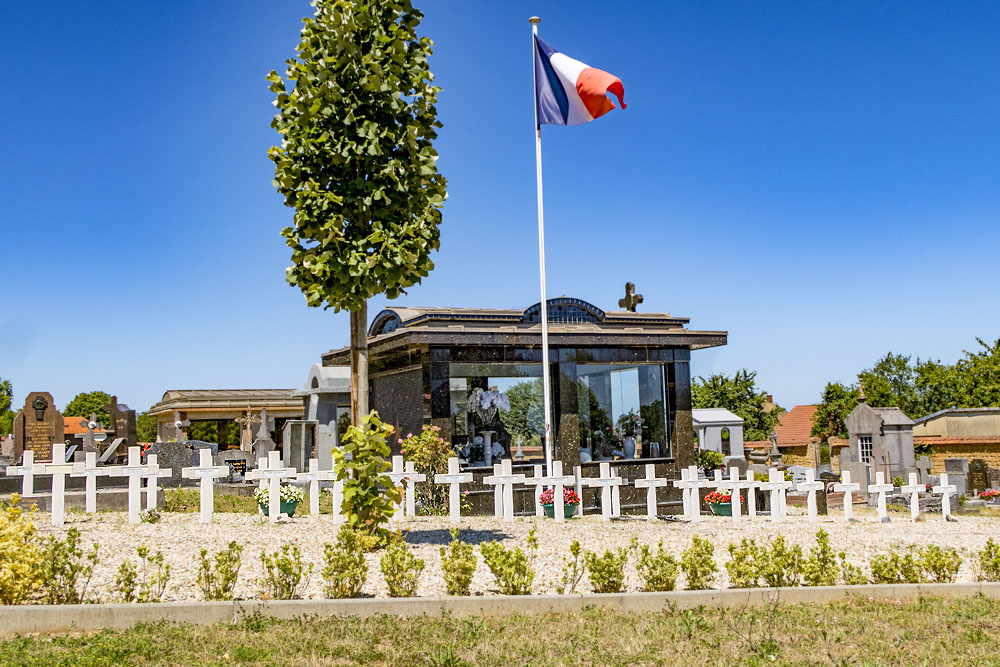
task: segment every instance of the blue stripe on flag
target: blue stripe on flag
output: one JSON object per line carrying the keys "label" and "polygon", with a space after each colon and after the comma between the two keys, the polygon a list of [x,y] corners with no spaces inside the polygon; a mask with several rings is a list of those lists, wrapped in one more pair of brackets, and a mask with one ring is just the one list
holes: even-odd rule
{"label": "blue stripe on flag", "polygon": [[551,65],[548,57],[557,52],[536,36],[535,41],[535,54],[536,84],[535,99],[539,124],[548,124],[565,125],[568,118],[569,105],[568,98],[562,84]]}

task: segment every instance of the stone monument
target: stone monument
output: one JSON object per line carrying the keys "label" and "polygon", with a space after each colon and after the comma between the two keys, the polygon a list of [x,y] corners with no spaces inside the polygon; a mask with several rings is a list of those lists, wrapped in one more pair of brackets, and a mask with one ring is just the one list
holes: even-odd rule
{"label": "stone monument", "polygon": [[988,470],[986,462],[982,459],[972,459],[969,463],[969,487],[975,493],[989,489]]}
{"label": "stone monument", "polygon": [[127,448],[137,445],[136,412],[124,404],[119,404],[116,396],[112,396],[108,404],[103,407],[110,412],[110,423],[109,427],[113,432],[114,438],[122,438],[121,449],[117,453],[127,453]]}
{"label": "stone monument", "polygon": [[945,458],[945,472],[948,477],[948,482],[956,487],[955,495],[959,496],[967,493],[968,489],[969,465],[968,459],[962,458]]}
{"label": "stone monument", "polygon": [[65,433],[64,419],[60,412],[56,410],[53,398],[48,392],[32,392],[26,397],[24,407],[14,418],[14,437],[13,460],[18,461],[25,450],[34,452],[35,461],[50,461],[53,443],[64,443]]}

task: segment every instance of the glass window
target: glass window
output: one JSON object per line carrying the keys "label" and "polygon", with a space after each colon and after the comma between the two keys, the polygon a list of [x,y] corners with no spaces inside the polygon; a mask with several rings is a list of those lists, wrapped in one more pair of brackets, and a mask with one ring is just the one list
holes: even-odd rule
{"label": "glass window", "polygon": [[[629,436],[634,439],[637,458],[647,458],[670,455],[668,440],[668,419],[665,400],[666,390],[664,367],[659,364],[599,364],[577,363],[578,392],[578,407],[581,447],[589,449],[594,460],[631,454]],[[633,428],[637,420],[639,429]]]}
{"label": "glass window", "polygon": [[872,457],[873,449],[872,439],[871,435],[859,435],[858,439],[859,445],[860,460],[864,463],[869,463]]}

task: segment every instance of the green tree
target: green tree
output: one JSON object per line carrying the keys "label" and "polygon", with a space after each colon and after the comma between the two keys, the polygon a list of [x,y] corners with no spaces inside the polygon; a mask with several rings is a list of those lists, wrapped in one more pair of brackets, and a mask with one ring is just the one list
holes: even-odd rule
{"label": "green tree", "polygon": [[103,407],[110,403],[111,397],[108,393],[101,391],[91,391],[77,394],[65,407],[62,411],[63,416],[75,416],[87,418],[96,413],[98,421],[107,428],[111,426],[110,421],[110,412]]}
{"label": "green tree", "polygon": [[1000,405],[1000,338],[990,344],[977,337],[977,341],[983,349],[975,353],[964,351],[965,357],[955,364],[955,371],[958,376],[957,401],[960,407],[988,407]]}
{"label": "green tree", "polygon": [[831,437],[847,438],[848,435],[844,421],[846,417],[858,403],[859,391],[856,386],[848,387],[840,383],[828,383],[824,390],[813,421],[811,435],[819,438],[824,442]]}
{"label": "green tree", "polygon": [[500,420],[507,432],[515,439],[520,436],[524,445],[540,440],[540,436],[544,431],[543,387],[541,378],[519,383],[513,386],[505,392],[510,402],[510,410],[499,414]]}
{"label": "green tree", "polygon": [[776,407],[766,411],[767,393],[755,386],[757,372],[740,368],[732,378],[722,374],[715,374],[707,379],[699,377],[692,384],[692,406],[696,408],[725,408],[744,419],[744,437],[746,441],[765,440],[780,421],[781,407]]}
{"label": "green tree", "polygon": [[137,440],[140,442],[155,442],[157,435],[157,420],[155,416],[151,415],[147,412],[143,412],[136,417],[136,424]]}
{"label": "green tree", "polygon": [[446,197],[446,182],[436,169],[437,154],[431,143],[439,126],[435,105],[440,88],[433,85],[428,62],[433,42],[415,33],[423,14],[407,0],[315,0],[315,16],[304,19],[296,58],[288,60],[284,79],[274,70],[267,76],[278,112],[271,125],[281,136],[281,145],[270,148],[269,156],[275,165],[274,186],[294,212],[293,225],[281,231],[292,252],[292,264],[287,270],[287,282],[300,288],[310,306],[351,312],[352,420],[358,427],[367,411],[367,299],[381,292],[394,299],[425,277],[434,266],[429,254],[439,247],[440,208]]}
{"label": "green tree", "polygon": [[890,352],[876,362],[873,368],[864,370],[857,377],[862,384],[869,404],[878,407],[898,407],[908,416],[913,417],[921,413],[921,402],[916,389],[916,371],[909,356],[897,355]]}
{"label": "green tree", "polygon": [[10,409],[13,395],[12,383],[8,380],[0,378],[0,436],[6,435],[13,432],[13,421],[16,413]]}

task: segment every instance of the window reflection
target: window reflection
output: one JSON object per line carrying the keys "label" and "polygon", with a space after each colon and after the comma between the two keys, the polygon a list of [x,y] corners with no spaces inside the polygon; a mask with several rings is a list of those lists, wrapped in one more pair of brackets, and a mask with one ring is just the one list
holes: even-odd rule
{"label": "window reflection", "polygon": [[[650,458],[670,455],[668,418],[666,410],[666,385],[663,366],[659,364],[591,364],[579,363],[577,367],[578,389],[578,409],[580,428],[581,458],[596,460],[615,458]],[[637,431],[633,426],[637,423],[641,425]]]}

